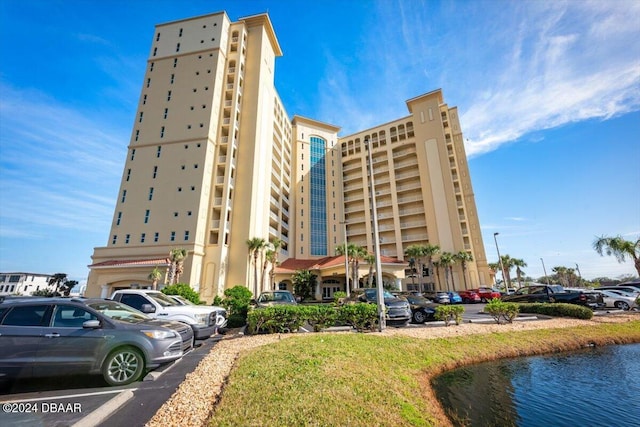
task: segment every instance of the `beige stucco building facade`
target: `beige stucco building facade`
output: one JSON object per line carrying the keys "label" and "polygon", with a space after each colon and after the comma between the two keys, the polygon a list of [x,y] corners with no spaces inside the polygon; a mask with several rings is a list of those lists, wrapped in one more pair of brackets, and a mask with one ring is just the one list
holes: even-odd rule
{"label": "beige stucco building facade", "polygon": [[[470,287],[491,283],[479,226],[457,110],[446,105],[440,89],[407,101],[409,116],[349,136],[339,137],[340,127],[300,116],[288,117],[274,85],[275,59],[283,54],[268,15],[262,14],[231,22],[224,12],[156,25],[107,245],[93,250],[86,296],[108,296],[116,288],[150,287],[149,273],[156,267],[167,270],[170,250],[184,247],[188,252],[180,282],[189,283],[207,302],[236,284],[257,291],[271,286],[267,277],[273,265],[263,269],[260,259],[258,284],[254,279],[252,259],[248,255],[247,239],[282,240],[275,276],[281,287],[288,287],[295,266],[315,266],[320,274],[315,296],[327,298],[344,284],[344,269],[333,255],[346,239],[373,251],[365,142],[371,142],[379,218],[381,253],[388,262],[383,263],[383,273],[396,285],[406,288],[404,250],[411,244],[436,244],[448,252],[469,251],[474,257],[466,272]],[[462,270],[454,268],[454,283],[462,283]],[[369,268],[363,264],[363,277]]]}

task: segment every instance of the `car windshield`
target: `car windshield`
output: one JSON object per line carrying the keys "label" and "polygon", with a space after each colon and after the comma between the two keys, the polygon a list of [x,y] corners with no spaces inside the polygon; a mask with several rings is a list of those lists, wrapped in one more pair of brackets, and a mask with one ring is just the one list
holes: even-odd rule
{"label": "car windshield", "polygon": [[175,300],[178,304],[185,305],[195,305],[194,303],[187,299],[180,296],[175,295],[171,295],[170,298]]}
{"label": "car windshield", "polygon": [[[365,290],[365,294],[367,299],[369,300],[373,300],[377,298],[377,289],[373,288],[371,288]],[[383,298],[388,299],[393,299],[397,297],[392,294],[392,293],[385,289],[383,289]]]}
{"label": "car windshield", "polygon": [[289,302],[294,302],[293,295],[289,292],[279,292],[275,292],[263,293],[258,300],[260,302],[280,301]]}
{"label": "car windshield", "polygon": [[138,323],[142,321],[150,320],[151,318],[139,311],[129,306],[113,301],[102,301],[100,302],[93,302],[86,304],[90,307],[100,312],[104,315],[112,319],[132,323]]}
{"label": "car windshield", "polygon": [[166,295],[160,292],[151,292],[147,294],[147,295],[153,299],[159,304],[164,307],[171,306],[176,306],[181,305]]}
{"label": "car windshield", "polygon": [[431,301],[424,297],[420,296],[407,296],[406,299],[412,304],[426,304],[431,302]]}

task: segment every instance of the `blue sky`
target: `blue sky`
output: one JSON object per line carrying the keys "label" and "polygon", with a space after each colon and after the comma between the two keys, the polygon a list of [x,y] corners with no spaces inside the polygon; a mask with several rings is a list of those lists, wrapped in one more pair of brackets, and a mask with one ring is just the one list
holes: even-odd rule
{"label": "blue sky", "polygon": [[578,267],[584,278],[636,274],[631,262],[619,264],[613,257],[599,257],[590,246],[597,235],[619,235],[635,241],[640,234],[640,2],[634,0],[590,1],[317,1],[156,1],[0,0],[0,271],[63,272],[78,281],[86,280],[94,246],[106,246],[126,151],[155,24],[226,10],[231,20],[268,11],[284,55],[276,60],[276,86],[290,117],[296,114],[341,126],[343,135],[408,115],[405,100],[441,87],[447,104],[459,108],[486,251],[490,262],[498,260],[493,235],[497,231],[500,253],[526,260],[528,276],[542,276],[542,258],[549,273],[553,266]]}

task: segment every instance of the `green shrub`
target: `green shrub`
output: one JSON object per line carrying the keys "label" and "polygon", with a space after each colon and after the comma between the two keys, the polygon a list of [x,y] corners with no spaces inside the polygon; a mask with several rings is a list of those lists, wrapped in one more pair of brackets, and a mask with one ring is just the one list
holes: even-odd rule
{"label": "green shrub", "polygon": [[236,314],[246,317],[250,302],[253,296],[250,290],[244,286],[240,285],[237,285],[224,291],[225,298],[221,300],[221,305],[229,311],[230,315]]}
{"label": "green shrub", "polygon": [[559,317],[569,317],[587,320],[591,319],[593,316],[593,311],[587,307],[575,304],[561,303],[518,303],[520,313],[531,313]]}
{"label": "green shrub", "polygon": [[339,307],[338,312],[338,320],[354,328],[359,332],[362,332],[366,330],[375,330],[378,320],[378,316],[377,305],[366,303],[356,303],[352,304],[346,304]]}
{"label": "green shrub", "polygon": [[200,297],[198,293],[186,283],[178,283],[176,284],[167,286],[162,289],[162,293],[169,295],[177,295],[181,296],[195,304],[200,304]]}
{"label": "green shrub", "polygon": [[222,298],[220,296],[216,295],[213,300],[212,304],[210,305],[215,306],[222,306]]}
{"label": "green shrub", "polygon": [[228,316],[227,321],[227,328],[238,328],[242,327],[247,324],[247,316],[242,314],[235,313]]}
{"label": "green shrub", "polygon": [[436,308],[435,318],[438,320],[444,321],[445,326],[450,326],[451,321],[455,321],[456,325],[459,325],[462,321],[462,316],[465,310],[463,306],[459,305],[441,305]]}
{"label": "green shrub", "polygon": [[493,317],[497,324],[500,324],[506,321],[508,323],[512,323],[513,319],[518,315],[519,309],[518,305],[514,303],[503,302],[500,298],[494,298],[485,306],[484,311],[488,313]]}
{"label": "green shrub", "polygon": [[305,307],[306,312],[305,316],[308,322],[313,328],[316,333],[322,330],[335,325],[338,313],[334,306],[326,305],[314,305]]}
{"label": "green shrub", "polygon": [[248,329],[250,333],[257,333],[261,332],[276,333],[296,332],[306,321],[309,307],[299,306],[281,305],[254,309],[248,312],[247,319]]}
{"label": "green shrub", "polygon": [[333,295],[334,301],[333,301],[335,305],[338,305],[342,303],[344,299],[347,295],[346,292],[342,291],[335,291]]}
{"label": "green shrub", "polygon": [[52,290],[47,288],[43,288],[35,291],[32,294],[32,296],[48,297],[52,297],[57,296],[56,292]]}

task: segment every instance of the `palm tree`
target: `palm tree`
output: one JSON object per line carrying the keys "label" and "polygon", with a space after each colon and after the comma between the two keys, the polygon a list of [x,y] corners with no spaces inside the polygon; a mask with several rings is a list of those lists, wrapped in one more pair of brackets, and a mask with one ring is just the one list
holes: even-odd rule
{"label": "palm tree", "polygon": [[355,244],[349,243],[346,249],[346,255],[344,245],[337,246],[335,251],[337,255],[343,255],[347,256],[351,271],[351,281],[353,285],[352,287],[355,288],[359,287],[359,260],[364,258],[368,254],[367,250],[363,247]]}
{"label": "palm tree", "polygon": [[506,282],[505,287],[510,289],[511,285],[510,271],[514,266],[514,262],[513,264],[514,259],[512,258],[507,254],[501,256],[502,264],[502,265],[504,269],[503,273],[504,277],[504,281]]}
{"label": "palm tree", "polygon": [[[437,245],[433,245],[427,244],[422,247],[423,255],[424,256],[426,257],[427,263],[429,266],[429,273],[430,277],[431,277],[433,270],[433,256],[438,254],[439,252],[440,254],[440,247]],[[422,271],[421,274],[422,276]]]}
{"label": "palm tree", "polygon": [[254,278],[253,291],[255,297],[258,293],[258,260],[262,251],[266,245],[266,241],[262,238],[255,237],[245,241],[248,246],[248,256],[253,259],[254,273]]}
{"label": "palm tree", "polygon": [[[408,246],[405,250],[405,255],[409,257],[413,261],[414,267],[417,261],[420,273],[419,278],[419,291],[423,292],[424,290],[422,282],[422,276],[423,264],[420,262],[422,258],[424,251],[422,245],[414,245],[416,244]],[[412,282],[414,285],[413,276],[412,276]]]}
{"label": "palm tree", "polygon": [[593,246],[597,253],[601,255],[604,253],[609,256],[613,255],[619,263],[625,262],[627,256],[628,257],[634,260],[634,266],[637,271],[638,276],[640,276],[640,238],[634,242],[623,239],[622,236],[609,237],[603,235],[594,241]]}
{"label": "palm tree", "polygon": [[440,268],[441,266],[440,261],[433,261],[432,264],[435,268],[437,284],[437,288],[440,289],[441,289],[440,277],[439,274]]}
{"label": "palm tree", "polygon": [[[270,288],[275,290],[275,284],[274,280],[275,276],[275,269],[279,263],[278,260],[278,253],[284,242],[277,238],[273,238],[270,242],[272,249],[268,249],[265,253],[264,259],[271,265],[271,269],[269,274],[270,280]],[[263,265],[263,278],[265,274],[266,265],[266,261]]]}
{"label": "palm tree", "polygon": [[368,251],[362,246],[356,245],[356,249],[353,256],[354,258],[354,266],[353,270],[354,274],[354,279],[353,283],[360,287],[359,280],[359,266],[360,260],[364,260],[364,258],[368,255]]}
{"label": "palm tree", "polygon": [[472,254],[466,251],[460,251],[454,255],[455,260],[459,262],[460,262],[462,267],[463,277],[465,289],[468,289],[466,275],[467,263],[473,261],[473,257]]}
{"label": "palm tree", "polygon": [[514,259],[516,258],[512,259],[513,264],[516,268],[517,279],[518,283],[518,288],[522,288],[522,276],[524,273],[521,268],[527,267],[527,263],[524,260],[520,259]]}
{"label": "palm tree", "polygon": [[412,273],[411,275],[412,285],[412,289],[415,290],[415,285],[416,263],[416,259],[412,257],[408,260],[409,267]]}
{"label": "palm tree", "polygon": [[170,258],[171,264],[170,271],[170,275],[169,285],[179,283],[180,276],[183,272],[183,262],[187,255],[187,250],[183,248],[175,248],[170,251]]}
{"label": "palm tree", "polygon": [[162,277],[162,271],[156,266],[150,273],[147,278],[152,281],[152,288],[153,290],[157,290],[157,285],[159,281]]}
{"label": "palm tree", "polygon": [[[494,279],[497,286],[497,272],[499,272],[501,268],[499,262],[494,262],[496,263],[488,263],[488,266],[489,268],[492,272],[494,276]],[[506,289],[506,283],[503,283],[503,285]]]}
{"label": "palm tree", "polygon": [[368,254],[364,256],[364,261],[369,264],[368,286],[369,287],[373,287],[373,282],[374,264],[376,260],[375,256],[373,254],[367,253]]}
{"label": "palm tree", "polygon": [[442,252],[440,255],[440,266],[444,268],[445,274],[445,283],[448,291],[450,290],[449,285],[449,276],[451,268],[454,263],[453,254],[449,252]]}

